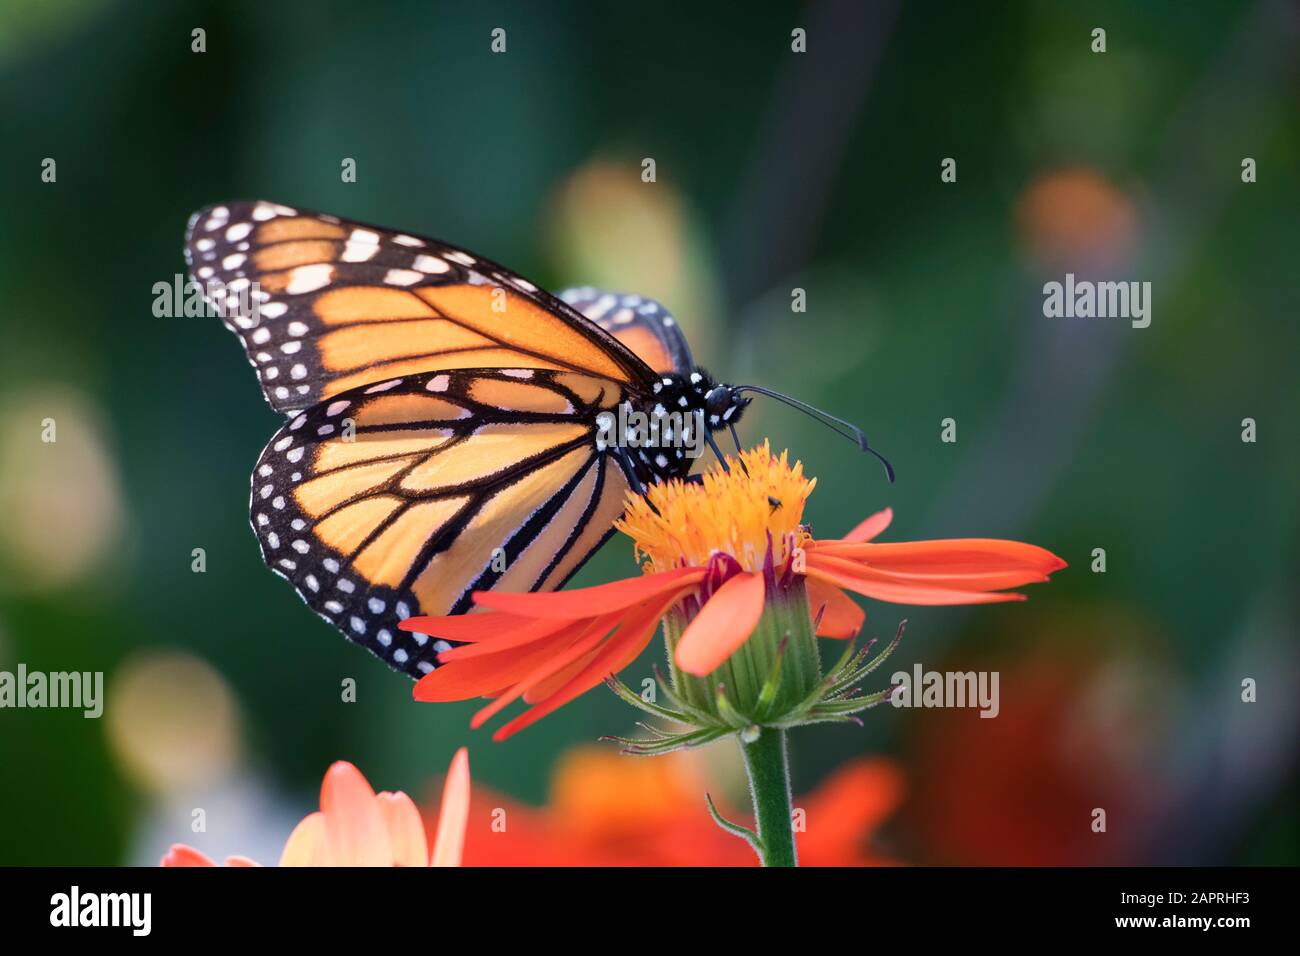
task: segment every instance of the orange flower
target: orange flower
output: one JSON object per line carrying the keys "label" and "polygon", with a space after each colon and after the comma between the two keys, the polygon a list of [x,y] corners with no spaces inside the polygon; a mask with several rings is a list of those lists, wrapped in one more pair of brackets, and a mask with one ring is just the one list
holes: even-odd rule
{"label": "orange flower", "polygon": [[[454,756],[444,789],[433,851],[430,856],[423,822],[413,801],[403,792],[376,794],[360,771],[350,763],[338,760],[327,771],[321,788],[321,810],[304,818],[291,833],[278,865],[291,867],[332,866],[458,866],[460,862],[470,800],[468,753],[463,747]],[[186,845],[173,845],[161,862],[165,867],[199,867],[216,865],[206,855]],[[258,866],[245,857],[228,857],[227,866]]]}
{"label": "orange flower", "polygon": [[815,540],[801,522],[805,503],[816,483],[784,454],[773,456],[766,443],[693,482],[671,481],[650,487],[645,496],[629,495],[627,510],[616,526],[634,540],[637,555],[645,557],[643,576],[589,588],[553,593],[475,592],[475,603],[484,612],[462,616],[410,618],[401,627],[461,644],[438,655],[441,666],[417,682],[414,698],[431,702],[494,697],[471,721],[476,728],[521,696],[532,707],[493,734],[502,740],[587,691],[632,662],[651,640],[661,619],[679,614],[680,632],[671,644],[675,669],[700,678],[716,671],[752,637],[766,611],[793,595],[788,607],[803,607],[804,593],[819,636],[852,639],[861,628],[865,615],[846,591],[891,603],[921,605],[968,604],[1024,600],[1024,595],[1004,590],[1046,580],[1066,563],[1043,548],[1010,540],[967,539],[875,544],[893,517],[888,508],[868,518],[842,540]]}
{"label": "orange flower", "polygon": [[[532,808],[476,786],[473,801],[473,820],[500,820],[502,825],[473,827],[466,837],[464,866],[754,866],[759,862],[752,849],[713,824],[703,807],[703,792],[718,788],[718,780],[700,751],[678,752],[657,760],[631,760],[602,747],[584,746],[563,754],[552,777],[548,806]],[[871,848],[872,833],[899,807],[903,791],[902,775],[891,761],[875,758],[851,760],[835,771],[815,790],[794,800],[804,825],[797,838],[801,863],[813,866],[890,866],[894,861]]]}
{"label": "orange flower", "polygon": [[[1001,664],[1002,687],[1015,686],[1015,694],[1004,694],[997,720],[983,720],[971,710],[949,709],[928,712],[911,735],[918,796],[908,811],[909,842],[930,864],[962,866],[1130,866],[1143,863],[1149,847],[1142,838],[1168,804],[1167,779],[1148,755],[1170,729],[1165,720],[1168,688],[1143,673],[1141,659],[1130,655],[1141,643],[1138,623],[1108,611],[1097,617],[1074,612],[1068,620],[1053,621],[1049,631],[1064,640],[1033,647],[1023,659]],[[1111,828],[1104,840],[1076,821],[1089,819],[1097,806],[1126,825]]]}

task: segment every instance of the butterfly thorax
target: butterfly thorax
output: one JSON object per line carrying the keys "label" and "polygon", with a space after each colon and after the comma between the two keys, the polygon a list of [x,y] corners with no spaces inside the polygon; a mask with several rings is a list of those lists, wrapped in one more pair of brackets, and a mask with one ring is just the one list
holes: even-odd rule
{"label": "butterfly thorax", "polygon": [[730,386],[716,382],[706,370],[697,367],[687,374],[664,372],[654,384],[651,394],[639,402],[628,401],[616,421],[610,423],[615,429],[613,442],[605,438],[599,440],[618,446],[615,450],[643,484],[685,477],[691,470],[693,462],[708,448],[710,434],[737,423],[750,400],[741,396]]}

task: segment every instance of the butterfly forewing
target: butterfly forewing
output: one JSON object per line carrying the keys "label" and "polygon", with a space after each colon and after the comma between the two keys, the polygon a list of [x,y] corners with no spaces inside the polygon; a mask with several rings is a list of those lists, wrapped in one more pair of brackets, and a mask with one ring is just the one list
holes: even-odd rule
{"label": "butterfly forewing", "polygon": [[428,370],[498,367],[564,370],[605,377],[642,390],[653,380],[653,371],[619,340],[528,280],[483,257],[432,239],[302,211],[270,202],[235,202],[203,209],[192,218],[186,238],[186,257],[192,275],[240,338],[269,401],[277,410],[289,413],[358,387]]}
{"label": "butterfly forewing", "polygon": [[470,609],[473,590],[529,591],[557,589],[612,532],[612,521],[622,513],[628,482],[613,457],[595,449],[595,415],[622,402],[628,391],[621,382],[575,372],[531,369],[452,369],[404,376],[341,392],[292,417],[265,448],[253,475],[250,516],[267,564],[292,582],[307,604],[339,630],[397,668],[417,677],[436,667],[436,654],[448,645],[397,629],[397,622],[412,615],[459,613]]}

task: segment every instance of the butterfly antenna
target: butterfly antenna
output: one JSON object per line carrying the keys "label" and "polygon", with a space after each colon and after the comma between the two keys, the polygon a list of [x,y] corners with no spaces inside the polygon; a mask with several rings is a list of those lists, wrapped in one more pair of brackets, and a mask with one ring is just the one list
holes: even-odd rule
{"label": "butterfly antenna", "polygon": [[826,425],[840,435],[856,443],[860,449],[873,455],[883,464],[890,482],[895,482],[895,474],[891,464],[884,456],[870,446],[864,432],[857,426],[806,403],[779,392],[759,386],[747,385],[738,387],[732,390],[736,393],[751,392],[775,399],[801,411]]}

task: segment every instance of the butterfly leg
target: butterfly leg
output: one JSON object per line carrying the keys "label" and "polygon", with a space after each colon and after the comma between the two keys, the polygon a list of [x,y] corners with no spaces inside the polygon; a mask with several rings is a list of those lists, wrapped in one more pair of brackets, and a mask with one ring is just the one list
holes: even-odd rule
{"label": "butterfly leg", "polygon": [[615,446],[615,452],[631,489],[637,494],[646,499],[646,502],[655,514],[659,514],[658,510],[646,495],[646,488],[638,476],[630,455],[624,446]]}
{"label": "butterfly leg", "polygon": [[725,457],[710,433],[705,431],[705,440],[717,457],[722,467],[724,472],[729,473],[730,469]]}
{"label": "butterfly leg", "polygon": [[[726,459],[711,435],[706,435],[706,441],[714,452],[718,459],[722,467],[724,472],[729,473],[730,469]],[[732,425],[732,434],[737,446],[737,460],[743,473],[748,476],[748,469],[743,460],[739,457],[740,447],[739,440]]]}
{"label": "butterfly leg", "polygon": [[632,460],[626,448],[620,445],[615,445],[614,451],[624,472],[629,484],[634,492],[644,497],[645,493],[645,487],[638,476]]}
{"label": "butterfly leg", "polygon": [[741,467],[745,474],[748,475],[748,470],[741,456],[742,448],[735,424],[728,423],[728,427],[736,448],[737,457]]}
{"label": "butterfly leg", "polygon": [[[661,513],[647,495],[645,486],[637,474],[631,457],[626,448],[616,445],[614,450],[627,479],[631,489],[643,498],[649,507],[657,516]],[[690,481],[694,480],[702,481],[702,476],[688,476],[683,480]]]}

